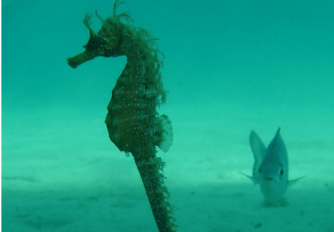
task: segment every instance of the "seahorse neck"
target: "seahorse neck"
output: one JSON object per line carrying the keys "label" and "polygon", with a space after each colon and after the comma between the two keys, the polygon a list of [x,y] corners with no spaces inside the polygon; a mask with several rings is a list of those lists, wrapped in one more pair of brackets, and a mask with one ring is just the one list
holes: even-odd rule
{"label": "seahorse neck", "polygon": [[[151,49],[146,41],[141,40],[134,38],[132,38],[128,43],[127,41],[127,46],[125,49],[125,54],[127,58],[127,66],[135,67],[140,69],[148,66],[153,65],[150,61],[153,59],[151,52],[152,53]],[[138,75],[138,71],[136,74]]]}

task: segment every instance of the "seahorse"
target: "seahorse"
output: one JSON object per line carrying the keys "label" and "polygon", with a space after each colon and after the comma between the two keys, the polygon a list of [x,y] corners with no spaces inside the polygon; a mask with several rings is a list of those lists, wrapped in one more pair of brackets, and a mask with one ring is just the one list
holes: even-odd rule
{"label": "seahorse", "polygon": [[177,227],[173,215],[173,208],[169,202],[169,193],[164,182],[163,168],[165,163],[157,155],[157,145],[162,151],[167,152],[173,141],[173,132],[171,120],[165,115],[158,116],[157,108],[166,102],[166,92],[163,87],[161,72],[163,61],[163,55],[159,50],[156,40],[146,30],[133,26],[133,21],[127,12],[116,14],[116,9],[125,2],[117,0],[114,5],[113,16],[108,18],[104,19],[95,12],[102,24],[101,28],[96,34],[91,27],[92,14],[86,14],[83,23],[88,28],[90,35],[88,43],[84,46],[85,51],[73,57],[68,59],[68,64],[73,68],[98,56],[112,57],[127,56],[126,66],[117,81],[112,93],[112,98],[107,108],[108,112],[106,122],[110,140],[116,145],[119,150],[132,155],[142,179],[159,232],[176,231]]}

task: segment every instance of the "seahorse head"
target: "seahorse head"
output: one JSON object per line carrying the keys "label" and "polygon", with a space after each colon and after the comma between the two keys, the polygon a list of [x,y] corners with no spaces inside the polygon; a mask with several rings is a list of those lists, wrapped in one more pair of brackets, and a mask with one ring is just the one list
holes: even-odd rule
{"label": "seahorse head", "polygon": [[[116,57],[124,54],[122,47],[123,37],[125,28],[123,23],[116,17],[111,17],[104,20],[97,15],[100,19],[102,23],[101,29],[96,34],[90,27],[90,22],[84,23],[88,28],[90,32],[90,36],[89,40],[87,44],[83,46],[87,52],[95,53],[97,57],[98,56],[102,56],[109,57],[111,56]],[[91,16],[85,16],[89,18],[90,19]]]}
{"label": "seahorse head", "polygon": [[96,12],[96,16],[101,20],[102,26],[100,30],[96,34],[91,27],[92,21],[91,23],[92,15],[87,13],[83,21],[84,25],[89,29],[90,37],[86,45],[84,45],[85,51],[75,56],[68,59],[68,64],[73,68],[75,68],[81,64],[85,62],[93,59],[98,56],[111,57],[115,57],[125,55],[125,50],[126,44],[123,42],[126,41],[126,37],[131,33],[129,32],[130,28],[121,22],[121,18],[125,18],[131,20],[127,13],[116,14],[115,11],[117,6],[117,2],[116,0],[114,11],[114,15],[106,19],[102,19]]}

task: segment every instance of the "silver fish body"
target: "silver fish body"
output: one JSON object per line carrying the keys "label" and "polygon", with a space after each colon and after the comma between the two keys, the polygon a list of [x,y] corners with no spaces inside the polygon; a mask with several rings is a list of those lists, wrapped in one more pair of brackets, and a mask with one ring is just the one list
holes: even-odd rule
{"label": "silver fish body", "polygon": [[259,184],[265,199],[264,204],[266,206],[282,206],[286,204],[286,202],[284,199],[284,195],[287,189],[290,185],[298,180],[298,179],[291,181],[288,180],[288,173],[289,171],[287,150],[283,140],[280,134],[280,127],[276,132],[275,136],[267,148],[265,146],[255,131],[251,131],[250,136],[250,144],[255,160],[253,168],[253,176],[247,176],[252,179],[255,184]]}

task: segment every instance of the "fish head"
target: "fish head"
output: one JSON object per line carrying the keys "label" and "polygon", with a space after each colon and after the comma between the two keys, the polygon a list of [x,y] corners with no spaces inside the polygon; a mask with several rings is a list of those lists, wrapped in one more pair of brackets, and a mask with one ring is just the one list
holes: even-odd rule
{"label": "fish head", "polygon": [[260,188],[265,198],[265,201],[269,203],[274,203],[278,202],[283,199],[284,194],[286,191],[288,184],[287,175],[287,171],[283,165],[282,164],[278,164],[274,162],[269,163],[265,163],[266,159],[261,165],[258,171]]}

